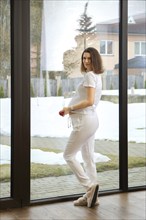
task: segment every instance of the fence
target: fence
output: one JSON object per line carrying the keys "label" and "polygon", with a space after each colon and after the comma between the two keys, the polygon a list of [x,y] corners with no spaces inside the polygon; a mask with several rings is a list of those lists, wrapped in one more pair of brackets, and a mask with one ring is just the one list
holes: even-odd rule
{"label": "fence", "polygon": [[[35,78],[31,78],[31,96],[34,97],[39,97],[58,96],[62,96],[69,97],[76,89],[77,85],[81,82],[82,78],[72,78],[62,79],[59,77],[55,78],[57,79]],[[102,78],[103,86],[103,90],[115,90],[119,89],[119,76],[117,75],[103,75]],[[130,89],[133,87],[136,89],[141,89],[146,88],[146,83],[145,79],[143,75],[130,75],[129,74],[127,84],[128,82],[128,89]],[[0,80],[0,97],[10,97],[10,80],[9,78],[6,80]]]}

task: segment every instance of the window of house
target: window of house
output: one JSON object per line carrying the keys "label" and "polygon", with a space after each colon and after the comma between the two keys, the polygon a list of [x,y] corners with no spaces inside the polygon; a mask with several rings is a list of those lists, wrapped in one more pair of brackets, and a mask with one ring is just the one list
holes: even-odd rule
{"label": "window of house", "polygon": [[113,53],[113,41],[109,40],[104,40],[100,41],[100,54],[108,55],[112,55]]}
{"label": "window of house", "polygon": [[144,42],[135,42],[135,56],[145,56],[146,54],[146,42],[142,41]]}

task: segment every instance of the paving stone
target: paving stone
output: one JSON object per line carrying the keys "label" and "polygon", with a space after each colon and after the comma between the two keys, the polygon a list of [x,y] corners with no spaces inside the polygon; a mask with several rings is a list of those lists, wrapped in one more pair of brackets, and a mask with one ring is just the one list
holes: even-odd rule
{"label": "paving stone", "polygon": [[[57,197],[62,196],[75,194],[84,193],[84,188],[80,186],[75,176],[73,175],[67,175],[69,176],[52,177],[36,179],[31,179],[31,199],[37,199]],[[114,170],[110,171],[101,172],[97,173],[100,186],[100,191],[114,189],[119,189],[119,170]],[[32,146],[41,148],[46,147],[54,149],[64,150],[68,138],[46,138],[32,137]],[[146,185],[146,167],[140,167],[136,168],[130,169],[128,170],[129,176],[129,187],[137,186]],[[110,153],[114,155],[119,155],[119,143],[117,142],[101,140],[100,141],[96,140],[95,143],[95,151],[105,155]],[[146,157],[146,145],[141,143],[128,143],[129,151],[129,156],[137,156]],[[10,182],[0,182],[0,198],[6,197],[10,197]],[[1,144],[8,144],[9,140],[9,137],[1,137]]]}
{"label": "paving stone", "polygon": [[[73,175],[70,175],[66,176],[57,177],[52,177],[37,179],[32,179],[31,182],[31,198],[32,200],[37,199],[57,197],[62,196],[76,194],[84,193],[85,191],[83,187],[79,184],[75,176]],[[100,191],[108,190],[113,189],[118,189],[119,187],[119,174],[118,170],[115,170],[111,171],[107,171],[98,173],[98,177],[100,186]],[[146,185],[146,167],[141,167],[137,168],[129,169],[129,187],[139,186],[144,185]],[[11,196],[10,195],[10,185],[9,181],[4,183],[0,183],[0,198],[7,197]]]}

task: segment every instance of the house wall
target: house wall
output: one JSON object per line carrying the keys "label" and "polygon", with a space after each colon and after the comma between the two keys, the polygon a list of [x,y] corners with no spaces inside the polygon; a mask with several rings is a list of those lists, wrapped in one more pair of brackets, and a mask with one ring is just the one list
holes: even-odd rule
{"label": "house wall", "polygon": [[[103,40],[109,40],[113,41],[113,54],[111,55],[101,55],[103,62],[103,64],[105,71],[104,75],[105,73],[106,75],[108,71],[113,71],[113,74],[118,74],[118,70],[114,70],[115,64],[119,64],[119,36],[120,35],[116,34],[97,33],[96,35],[88,35],[87,40],[86,47],[91,46],[91,47],[95,47],[99,52],[100,50],[100,41]],[[77,36],[76,38],[77,46],[73,51],[71,50],[65,52],[64,61],[63,60],[65,71],[68,73],[69,70],[69,74],[68,74],[70,78],[79,77],[81,76],[80,71],[80,57],[83,50],[83,40],[82,36]],[[129,34],[128,37],[128,59],[134,58],[135,56],[135,48],[134,43],[137,41],[145,41],[145,36],[141,35],[133,35]],[[128,69],[128,73],[131,74],[139,74],[143,71],[141,69],[133,70]],[[70,68],[68,71],[68,67]]]}
{"label": "house wall", "polygon": [[97,45],[99,46],[97,48],[100,52],[100,41],[103,40],[109,40],[113,41],[113,54],[111,55],[101,55],[103,62],[103,66],[104,64],[105,71],[108,70],[113,70],[115,65],[115,64],[119,62],[119,38],[117,34],[102,34],[102,33],[97,36],[97,43],[98,41]]}
{"label": "house wall", "polygon": [[[103,61],[103,65],[105,70],[105,76],[109,70],[110,71],[114,74],[118,74],[118,70],[114,70],[115,64],[119,64],[119,35],[117,34],[111,33],[101,33],[101,32],[94,35],[88,34],[87,38],[86,47],[91,46],[91,47],[95,47],[99,52],[100,50],[100,41],[103,40],[109,40],[113,41],[113,54],[111,55],[101,55]],[[65,71],[67,76],[71,78],[79,77],[83,77],[82,76],[80,72],[81,55],[83,50],[84,50],[84,40],[82,36],[76,36],[75,40],[77,44],[76,48],[66,51],[65,51],[63,59],[64,71]],[[137,41],[145,41],[145,36],[143,35],[133,35],[129,34],[128,37],[128,59],[134,58],[135,56],[135,47],[134,43]],[[39,76],[40,72],[39,73],[40,70],[37,65],[37,48],[32,46],[31,51],[31,75],[32,77]],[[144,70],[139,69],[135,70],[130,70],[129,68],[128,73],[131,74],[140,74]]]}

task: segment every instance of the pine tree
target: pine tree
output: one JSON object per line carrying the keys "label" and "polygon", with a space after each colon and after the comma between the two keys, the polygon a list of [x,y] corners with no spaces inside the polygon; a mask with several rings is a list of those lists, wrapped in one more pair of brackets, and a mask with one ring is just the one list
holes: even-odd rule
{"label": "pine tree", "polygon": [[88,1],[85,5],[84,9],[84,13],[80,16],[79,23],[80,28],[76,30],[78,30],[80,32],[84,39],[84,50],[86,47],[86,42],[87,34],[90,33],[94,33],[95,28],[95,24],[94,26],[90,26],[92,25],[92,18],[88,16],[87,15]]}

